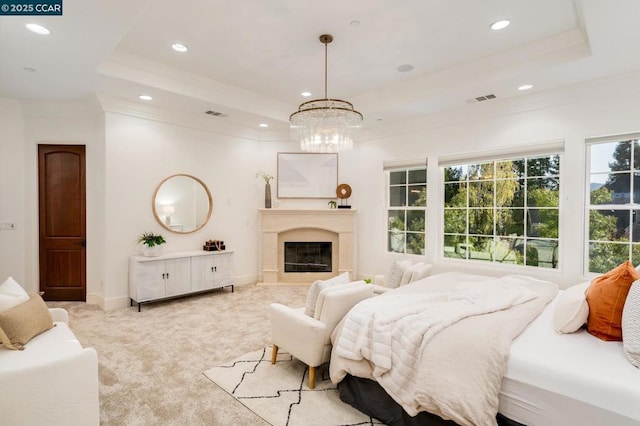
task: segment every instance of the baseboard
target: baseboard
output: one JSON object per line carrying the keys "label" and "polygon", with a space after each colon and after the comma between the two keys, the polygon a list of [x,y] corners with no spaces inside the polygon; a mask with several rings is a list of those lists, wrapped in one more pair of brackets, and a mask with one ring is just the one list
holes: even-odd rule
{"label": "baseboard", "polygon": [[104,301],[103,310],[108,311],[129,307],[131,302],[129,297],[120,297],[116,298],[109,299]]}
{"label": "baseboard", "polygon": [[92,305],[97,305],[102,309],[104,310],[104,298],[102,295],[94,294],[87,294],[86,297],[86,303]]}

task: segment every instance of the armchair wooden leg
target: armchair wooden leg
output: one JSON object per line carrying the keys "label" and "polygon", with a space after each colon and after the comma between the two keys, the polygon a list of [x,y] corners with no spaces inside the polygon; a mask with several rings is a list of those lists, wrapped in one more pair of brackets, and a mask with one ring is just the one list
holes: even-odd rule
{"label": "armchair wooden leg", "polygon": [[316,367],[309,366],[309,388],[313,390],[315,386],[315,379],[316,371]]}
{"label": "armchair wooden leg", "polygon": [[272,348],[271,363],[274,364],[276,363],[277,356],[278,350],[278,346],[274,344],[273,343]]}

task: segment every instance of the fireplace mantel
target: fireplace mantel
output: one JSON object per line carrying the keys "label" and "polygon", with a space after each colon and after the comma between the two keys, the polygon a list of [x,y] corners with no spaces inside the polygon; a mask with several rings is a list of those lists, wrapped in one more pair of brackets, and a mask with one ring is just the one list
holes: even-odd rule
{"label": "fireplace mantel", "polygon": [[[326,231],[337,234],[337,245],[338,255],[335,276],[339,273],[348,272],[354,277],[355,273],[354,262],[354,240],[356,211],[351,209],[260,209],[261,223],[262,245],[261,255],[262,259],[262,283],[267,284],[276,284],[283,281],[284,266],[281,261],[284,245],[278,238],[281,233],[296,230],[317,230]],[[311,281],[315,278],[309,275]]]}

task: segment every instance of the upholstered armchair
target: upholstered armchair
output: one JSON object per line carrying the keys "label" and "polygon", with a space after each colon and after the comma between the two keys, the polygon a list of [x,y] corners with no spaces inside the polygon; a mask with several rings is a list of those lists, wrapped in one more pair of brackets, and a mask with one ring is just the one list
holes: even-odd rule
{"label": "upholstered armchair", "polygon": [[[351,283],[335,285],[322,289],[317,296],[313,316],[307,315],[304,307],[298,308],[293,308],[277,303],[271,304],[270,308],[272,339],[273,345],[271,363],[275,364],[279,347],[285,349],[295,357],[309,366],[309,388],[313,389],[315,385],[315,368],[329,361],[332,347],[330,337],[335,327],[349,310],[359,302],[373,295],[373,286],[360,281]],[[313,293],[313,287],[309,293]]]}

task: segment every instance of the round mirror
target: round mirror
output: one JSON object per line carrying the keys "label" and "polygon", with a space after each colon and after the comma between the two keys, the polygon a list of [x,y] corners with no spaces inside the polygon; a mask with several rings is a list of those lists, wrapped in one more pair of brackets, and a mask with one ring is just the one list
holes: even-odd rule
{"label": "round mirror", "polygon": [[185,174],[178,174],[168,177],[161,182],[156,189],[153,196],[152,205],[155,218],[167,230],[178,233],[188,233],[195,232],[206,224],[212,213],[213,207],[211,194],[207,186],[199,179],[193,176]]}

